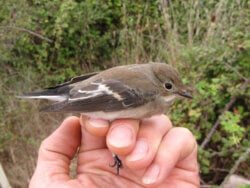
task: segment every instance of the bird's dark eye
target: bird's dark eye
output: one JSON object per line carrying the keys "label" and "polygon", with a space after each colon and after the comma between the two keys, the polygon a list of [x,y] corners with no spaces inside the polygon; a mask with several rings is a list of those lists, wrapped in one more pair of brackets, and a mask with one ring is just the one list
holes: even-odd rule
{"label": "bird's dark eye", "polygon": [[172,84],[170,83],[165,83],[165,88],[169,90],[172,88]]}

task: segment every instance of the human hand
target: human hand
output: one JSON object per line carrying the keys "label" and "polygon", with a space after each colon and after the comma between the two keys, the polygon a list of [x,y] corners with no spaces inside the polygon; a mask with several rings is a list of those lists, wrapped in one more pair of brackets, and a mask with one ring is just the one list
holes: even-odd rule
{"label": "human hand", "polygon": [[[116,120],[109,125],[109,121],[90,119],[82,116],[80,119],[76,117],[68,117],[62,124],[51,136],[44,140],[39,150],[38,163],[34,174],[30,183],[30,187],[114,187],[181,187],[199,187],[199,182],[197,156],[197,146],[192,134],[190,131],[184,128],[173,128],[169,119],[164,115],[160,115],[138,121],[139,120],[124,119]],[[120,171],[120,175],[115,175],[115,169],[108,166],[114,162],[110,151],[117,154],[123,162],[125,167]],[[69,168],[70,162],[78,150],[78,158],[77,175],[73,180],[69,175]]]}

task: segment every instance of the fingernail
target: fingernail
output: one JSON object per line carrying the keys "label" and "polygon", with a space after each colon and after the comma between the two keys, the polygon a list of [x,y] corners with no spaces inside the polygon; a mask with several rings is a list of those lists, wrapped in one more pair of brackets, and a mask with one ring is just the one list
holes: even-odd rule
{"label": "fingernail", "polygon": [[144,139],[138,139],[135,146],[134,150],[132,152],[127,158],[128,161],[136,161],[141,159],[145,157],[148,151],[148,144],[146,140]]}
{"label": "fingernail", "polygon": [[132,129],[129,127],[125,125],[119,125],[112,129],[110,134],[108,138],[109,138],[109,143],[113,146],[119,148],[128,146],[132,143],[133,133]]}
{"label": "fingernail", "polygon": [[154,183],[157,179],[158,176],[160,172],[160,169],[158,165],[156,164],[155,164],[149,168],[145,174],[142,180],[143,183],[146,184],[150,184]]}
{"label": "fingernail", "polygon": [[109,122],[102,119],[89,119],[88,122],[91,126],[99,128],[100,127],[105,127],[109,126]]}

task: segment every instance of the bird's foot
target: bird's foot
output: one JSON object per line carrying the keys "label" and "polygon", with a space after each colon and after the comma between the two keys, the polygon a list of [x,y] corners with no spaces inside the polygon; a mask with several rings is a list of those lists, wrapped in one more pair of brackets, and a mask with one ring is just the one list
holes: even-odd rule
{"label": "bird's foot", "polygon": [[123,168],[123,166],[122,162],[116,154],[112,153],[114,160],[114,164],[112,165],[108,165],[111,167],[116,167],[117,171],[116,172],[117,175],[119,175],[119,169],[122,168]]}

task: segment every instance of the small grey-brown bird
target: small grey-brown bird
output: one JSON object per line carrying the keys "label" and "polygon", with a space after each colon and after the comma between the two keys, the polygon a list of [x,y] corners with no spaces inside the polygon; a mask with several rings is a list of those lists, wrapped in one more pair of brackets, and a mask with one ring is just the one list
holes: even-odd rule
{"label": "small grey-brown bird", "polygon": [[[138,119],[164,113],[174,102],[179,97],[193,98],[187,91],[177,70],[171,66],[164,63],[149,63],[147,64],[138,64],[114,67],[104,71],[91,73],[83,75],[73,78],[68,82],[52,87],[48,88],[44,91],[26,93],[17,97],[22,98],[30,98],[47,99],[56,101],[58,102],[42,109],[40,111],[49,112],[78,112],[86,116],[96,118],[100,118],[108,120],[112,120],[120,118],[131,118]],[[119,172],[119,168],[123,166],[117,155],[113,154],[115,160],[115,164],[111,166],[117,166],[117,175]]]}

